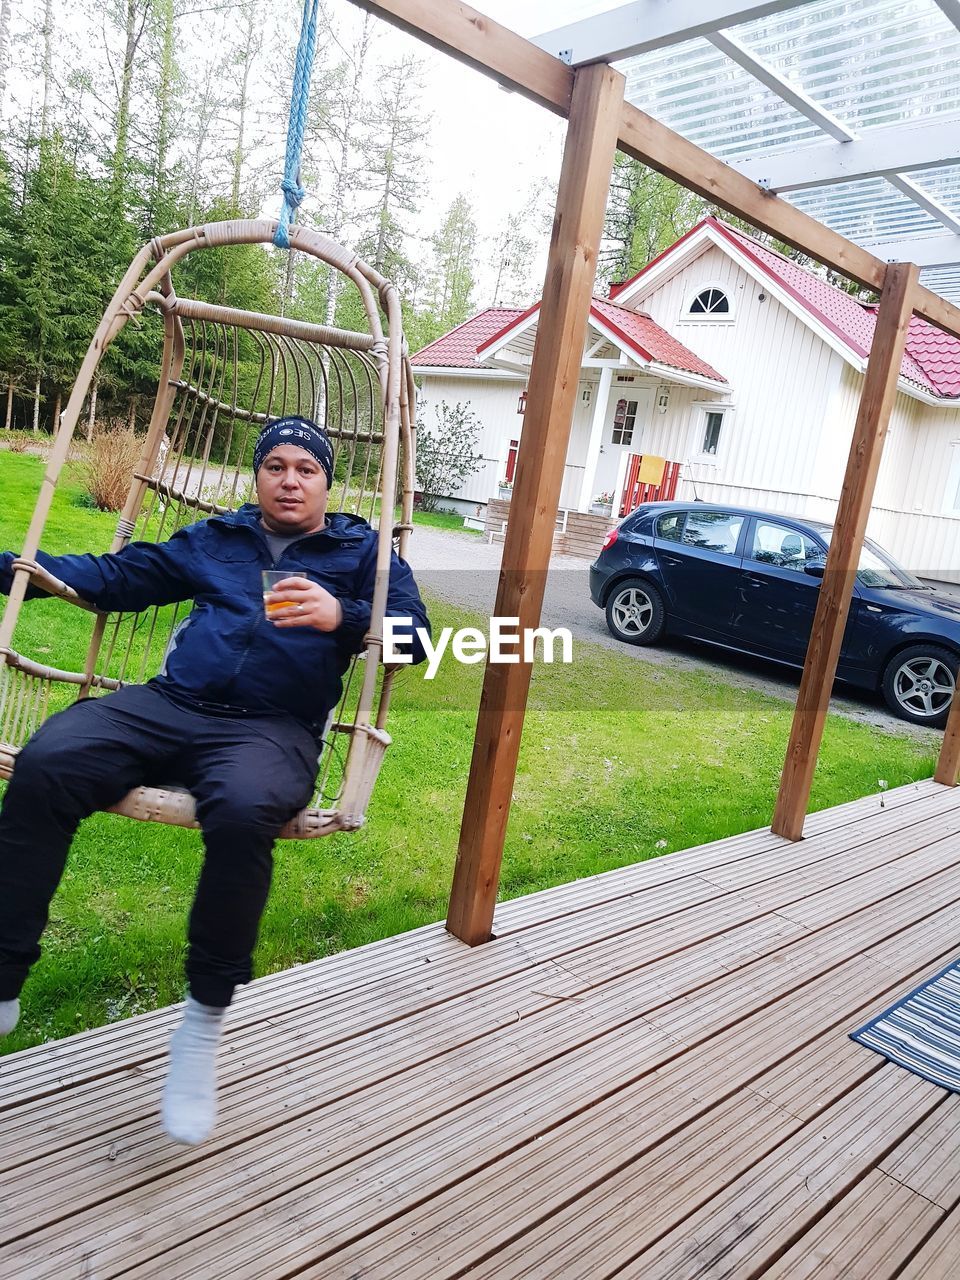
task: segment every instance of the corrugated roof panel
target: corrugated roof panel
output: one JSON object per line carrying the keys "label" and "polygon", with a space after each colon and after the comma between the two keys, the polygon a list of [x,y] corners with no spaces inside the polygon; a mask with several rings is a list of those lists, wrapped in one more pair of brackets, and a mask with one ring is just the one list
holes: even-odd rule
{"label": "corrugated roof panel", "polygon": [[795,205],[828,226],[852,239],[867,243],[898,239],[909,235],[942,232],[944,225],[881,177],[790,193],[789,200]]}
{"label": "corrugated roof panel", "polygon": [[626,96],[630,102],[724,160],[752,154],[762,147],[775,142],[777,149],[821,139],[822,130],[706,41],[699,39],[625,61],[621,66],[627,77]]}
{"label": "corrugated roof panel", "polygon": [[[784,80],[858,136],[872,129],[960,114],[960,32],[934,0],[815,0],[730,29],[729,33]],[[729,164],[825,140],[822,127],[791,106],[703,37],[622,61],[629,101]],[[867,245],[944,232],[943,223],[881,177],[792,193],[785,198],[850,239]],[[905,175],[960,218],[960,165],[946,165]],[[939,269],[924,272],[924,281],[953,301],[957,299],[957,277]]]}

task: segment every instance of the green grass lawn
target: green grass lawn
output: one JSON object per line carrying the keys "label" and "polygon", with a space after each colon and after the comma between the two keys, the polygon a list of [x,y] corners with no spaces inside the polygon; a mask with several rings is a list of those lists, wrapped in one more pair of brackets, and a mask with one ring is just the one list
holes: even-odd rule
{"label": "green grass lawn", "polygon": [[[513,896],[769,823],[792,712],[784,701],[728,686],[712,675],[653,667],[602,647],[576,643],[573,665],[536,667],[504,857],[502,897]],[[274,889],[263,924],[256,964],[261,975],[443,918],[455,854],[483,669],[445,660],[434,682],[423,681],[422,668],[405,671],[398,680],[390,729],[394,739],[363,832],[278,846]],[[22,1023],[0,1051],[8,1051],[180,999],[185,920],[202,855],[197,833],[100,814],[82,826],[53,908],[44,953],[25,990]],[[814,785],[813,807],[831,806],[877,790],[881,778],[891,787],[932,774],[934,753],[921,743],[831,716]],[[15,641],[22,653],[67,666],[82,656],[87,616],[54,600],[25,607]],[[0,548],[19,549],[40,479],[40,461],[0,450]],[[58,490],[44,543],[49,552],[103,548],[109,543],[116,518],[82,507],[69,482]],[[485,620],[432,601],[433,626],[482,625]]]}

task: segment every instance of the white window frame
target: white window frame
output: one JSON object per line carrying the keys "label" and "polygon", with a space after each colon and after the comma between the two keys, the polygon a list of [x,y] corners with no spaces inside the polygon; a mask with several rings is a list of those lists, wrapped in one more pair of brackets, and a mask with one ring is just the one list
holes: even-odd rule
{"label": "white window frame", "polygon": [[[733,406],[729,404],[715,404],[702,401],[694,406],[697,411],[694,426],[695,433],[692,453],[694,460],[716,465],[726,451],[726,445],[733,416]],[[714,453],[704,452],[704,446],[708,424],[709,414],[719,414],[722,419],[719,432],[717,449]]]}
{"label": "white window frame", "polygon": [[950,441],[951,458],[942,503],[942,515],[960,516],[960,439]]}
{"label": "white window frame", "polygon": [[[700,324],[706,323],[717,324],[723,324],[732,323],[735,317],[735,308],[734,299],[729,288],[725,282],[702,282],[690,291],[685,299],[680,319],[683,323]],[[716,313],[710,312],[694,313],[690,310],[698,296],[711,289],[716,290],[723,293],[727,300],[729,310],[725,313]]]}
{"label": "white window frame", "polygon": [[[626,396],[618,396],[617,399],[624,399],[628,406],[622,427],[618,428],[615,418],[616,406],[616,401],[614,401],[614,418],[611,425],[611,447],[633,449],[633,441],[640,412],[640,400],[631,400]],[[622,437],[629,419],[630,440],[625,442]],[[619,429],[621,433],[621,440],[617,441],[614,436]],[[632,403],[634,407],[632,417],[629,408]]]}

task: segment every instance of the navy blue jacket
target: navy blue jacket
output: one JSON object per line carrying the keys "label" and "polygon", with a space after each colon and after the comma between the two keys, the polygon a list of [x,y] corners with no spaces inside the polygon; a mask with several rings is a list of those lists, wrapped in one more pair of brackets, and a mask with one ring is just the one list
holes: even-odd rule
{"label": "navy blue jacket", "polygon": [[[117,554],[53,556],[38,552],[37,562],[103,611],[134,611],[191,599],[195,605],[177,634],[175,646],[153,683],[176,696],[257,711],[284,712],[313,727],[321,727],[342,693],[341,679],[353,655],[361,651],[369,623],[376,570],[377,534],[364,519],[339,513],[329,516],[327,526],[288,545],[275,565],[260,523],[259,508],[248,503],[237,512],[188,525],[161,543],[133,542]],[[343,621],[333,633],[308,628],[276,628],[264,617],[261,570],[275,567],[319,583],[339,599]],[[393,616],[413,619],[410,628],[396,628],[398,636],[430,626],[411,569],[393,554],[386,611]],[[0,591],[10,592],[13,552],[0,556]],[[426,655],[416,635],[404,649],[419,663]],[[30,586],[27,597],[43,596],[42,590]]]}

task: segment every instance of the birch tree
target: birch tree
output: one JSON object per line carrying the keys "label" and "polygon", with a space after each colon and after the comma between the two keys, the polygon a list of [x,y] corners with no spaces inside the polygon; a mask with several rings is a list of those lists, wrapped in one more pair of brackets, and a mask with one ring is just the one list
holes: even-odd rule
{"label": "birch tree", "polygon": [[250,83],[252,70],[262,47],[262,33],[260,25],[258,6],[251,0],[244,0],[240,7],[240,42],[234,54],[234,62],[237,78],[237,91],[234,105],[236,113],[236,139],[232,154],[231,204],[238,213],[242,207],[244,165],[246,158],[247,126],[250,107]]}
{"label": "birch tree", "polygon": [[704,213],[707,207],[701,198],[621,152],[617,152],[610,188],[603,240],[598,258],[598,277],[610,283],[628,278],[692,227]]}
{"label": "birch tree", "polygon": [[41,31],[42,41],[42,99],[40,129],[41,139],[46,138],[50,127],[51,103],[53,84],[53,45],[54,35],[53,0],[44,0],[44,17]]}
{"label": "birch tree", "polygon": [[12,0],[0,0],[0,120],[3,119],[8,72],[10,61],[10,29],[12,9]]}

